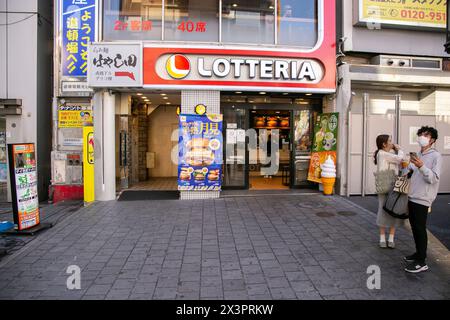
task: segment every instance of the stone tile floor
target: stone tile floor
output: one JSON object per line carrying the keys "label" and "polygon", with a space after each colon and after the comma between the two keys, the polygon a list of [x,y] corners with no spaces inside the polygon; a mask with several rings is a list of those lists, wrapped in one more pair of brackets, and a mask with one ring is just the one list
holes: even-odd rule
{"label": "stone tile floor", "polygon": [[[450,256],[448,250],[431,236],[429,247],[429,271],[418,275],[405,274],[403,267],[402,256],[413,252],[413,241],[409,230],[399,230],[394,250],[377,248],[378,235],[373,214],[341,197],[327,197],[320,195],[261,195],[245,197],[230,197],[212,200],[178,201],[144,201],[96,203],[68,216],[27,244],[17,252],[0,260],[0,299],[287,299],[450,299]],[[68,290],[66,285],[69,275],[65,272],[70,264],[81,267],[81,290]],[[381,271],[381,290],[367,289],[367,268],[372,265],[379,266]]]}

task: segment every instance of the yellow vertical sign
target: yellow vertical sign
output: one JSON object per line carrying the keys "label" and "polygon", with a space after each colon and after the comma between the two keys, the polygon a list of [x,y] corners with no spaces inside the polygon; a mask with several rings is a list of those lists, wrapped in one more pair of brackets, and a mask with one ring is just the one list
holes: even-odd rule
{"label": "yellow vertical sign", "polygon": [[83,171],[84,193],[84,199],[85,203],[89,203],[95,201],[94,184],[94,127],[90,126],[84,126],[83,129]]}

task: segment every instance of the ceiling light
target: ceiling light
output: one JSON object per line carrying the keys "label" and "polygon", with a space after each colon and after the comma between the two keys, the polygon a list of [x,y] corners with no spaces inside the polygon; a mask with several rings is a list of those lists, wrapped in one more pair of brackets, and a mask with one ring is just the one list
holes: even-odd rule
{"label": "ceiling light", "polygon": [[166,105],[170,105],[171,103],[170,102],[166,102]]}
{"label": "ceiling light", "polygon": [[312,96],[312,93],[307,93],[306,96]]}
{"label": "ceiling light", "polygon": [[290,93],[285,93],[287,92],[281,94],[285,95],[288,95]]}
{"label": "ceiling light", "polygon": [[231,5],[233,6],[231,7],[237,7],[239,5],[235,3]]}
{"label": "ceiling light", "polygon": [[142,96],[144,94],[140,93],[137,93],[138,96]]}
{"label": "ceiling light", "polygon": [[275,7],[271,5],[270,7],[269,5],[269,9],[273,10],[274,8]]}
{"label": "ceiling light", "polygon": [[267,93],[265,92],[259,92],[260,95],[265,95]]}
{"label": "ceiling light", "polygon": [[162,96],[166,96],[168,94],[163,93],[159,94]]}
{"label": "ceiling light", "polygon": [[168,97],[164,96],[163,99],[165,100],[170,99]]}
{"label": "ceiling light", "polygon": [[237,94],[242,94],[242,92],[238,91],[234,92]]}

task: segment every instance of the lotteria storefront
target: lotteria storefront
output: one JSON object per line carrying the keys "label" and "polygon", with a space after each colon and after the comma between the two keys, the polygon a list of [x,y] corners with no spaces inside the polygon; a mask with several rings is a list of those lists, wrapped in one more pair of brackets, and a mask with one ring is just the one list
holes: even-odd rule
{"label": "lotteria storefront", "polygon": [[[84,76],[67,75],[69,64],[63,63],[59,81],[86,81],[92,96],[82,98],[59,95],[66,105],[82,103],[90,106],[93,114],[95,173],[95,200],[113,200],[120,190],[180,190],[182,199],[209,198],[219,197],[222,189],[264,189],[317,188],[317,167],[327,154],[337,161],[336,148],[338,141],[338,114],[334,113],[336,82],[335,0],[268,0],[256,1],[198,0],[132,1],[128,0],[78,1],[71,0],[73,8],[69,13],[79,12],[79,28],[83,31],[83,5],[96,5],[97,34],[86,47]],[[71,47],[67,44],[61,47],[61,60],[68,55],[63,52]],[[318,125],[326,120],[328,131]]]}

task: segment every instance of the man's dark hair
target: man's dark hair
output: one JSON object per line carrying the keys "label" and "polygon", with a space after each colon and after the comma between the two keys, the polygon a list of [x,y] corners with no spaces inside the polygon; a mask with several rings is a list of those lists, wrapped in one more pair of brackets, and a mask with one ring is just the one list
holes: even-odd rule
{"label": "man's dark hair", "polygon": [[427,126],[423,126],[418,130],[417,135],[419,136],[423,134],[424,133],[428,133],[430,134],[432,139],[437,140],[438,138],[438,132],[435,128]]}

